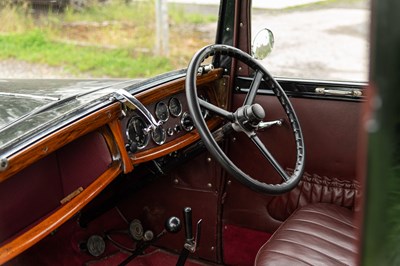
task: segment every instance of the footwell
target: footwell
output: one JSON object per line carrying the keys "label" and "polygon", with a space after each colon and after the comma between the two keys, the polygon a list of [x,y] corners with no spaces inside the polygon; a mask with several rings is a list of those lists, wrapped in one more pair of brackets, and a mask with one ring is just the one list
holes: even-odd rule
{"label": "footwell", "polygon": [[258,251],[263,244],[270,238],[271,234],[264,232],[248,229],[232,225],[225,225],[223,233],[223,240],[224,264],[232,266],[249,266],[254,264],[254,260]]}
{"label": "footwell", "polygon": [[[126,265],[131,266],[162,266],[175,265],[178,259],[178,255],[170,253],[166,251],[159,249],[154,249],[154,247],[151,251],[146,254],[137,257]],[[91,266],[101,266],[118,265],[126,259],[130,255],[123,252],[117,252],[117,253],[107,257],[97,260],[90,261],[85,264]],[[197,261],[192,260],[188,259],[185,264],[187,266],[200,266],[209,265],[211,264],[204,263]]]}

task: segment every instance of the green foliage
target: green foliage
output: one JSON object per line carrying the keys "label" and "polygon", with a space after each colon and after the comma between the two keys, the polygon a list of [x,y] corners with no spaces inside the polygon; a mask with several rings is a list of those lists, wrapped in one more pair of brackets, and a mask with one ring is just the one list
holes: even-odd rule
{"label": "green foliage", "polygon": [[14,58],[31,62],[37,62],[47,64],[53,66],[63,66],[68,70],[74,73],[86,72],[96,76],[123,77],[143,77],[157,74],[171,70],[172,68],[169,62],[166,58],[160,57],[145,56],[141,55],[132,57],[128,49],[114,49],[110,50],[93,47],[82,47],[61,43],[54,42],[48,39],[42,31],[35,30],[25,34],[13,34],[0,36],[0,58]]}
{"label": "green foliage", "polygon": [[[19,5],[9,4],[5,5],[0,10],[0,58],[13,58],[34,63],[40,63],[63,67],[67,70],[77,74],[88,71],[91,75],[114,77],[140,77],[149,76],[173,69],[185,67],[189,59],[198,48],[213,41],[199,34],[196,30],[197,25],[216,21],[216,16],[205,15],[184,12],[182,8],[175,7],[169,8],[170,26],[170,58],[154,56],[152,52],[155,44],[155,0],[139,1],[113,0],[102,3],[97,0],[91,0],[82,7],[68,5],[62,11],[49,9],[44,13],[33,13],[25,3],[30,0],[17,0],[23,3]],[[188,48],[182,50],[182,45]]]}
{"label": "green foliage", "polygon": [[0,28],[0,32],[23,32],[30,29],[34,28],[34,21],[28,10],[25,5],[10,5],[3,3],[3,6],[0,6],[0,22],[1,26]]}
{"label": "green foliage", "polygon": [[137,25],[145,25],[153,23],[154,17],[154,5],[153,1],[140,1],[126,4],[124,0],[115,0],[105,4],[92,4],[88,6],[82,10],[77,10],[70,6],[67,7],[64,13],[61,17],[64,22],[87,21],[94,21],[98,22],[105,21],[124,21],[133,22]]}
{"label": "green foliage", "polygon": [[28,0],[1,0],[0,3],[0,9],[12,7],[22,7],[26,9],[30,4]]}
{"label": "green foliage", "polygon": [[185,11],[181,6],[175,5],[171,5],[169,9],[169,15],[172,21],[177,24],[202,24],[216,22],[218,18],[217,17],[216,15],[204,14],[202,14],[190,12]]}

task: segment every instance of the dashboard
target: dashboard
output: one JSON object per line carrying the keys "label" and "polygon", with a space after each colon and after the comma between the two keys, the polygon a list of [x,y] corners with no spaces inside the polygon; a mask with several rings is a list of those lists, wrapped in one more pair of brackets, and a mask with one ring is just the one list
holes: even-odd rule
{"label": "dashboard", "polygon": [[[137,109],[124,109],[125,116],[121,121],[121,126],[126,150],[133,164],[155,159],[164,155],[170,154],[190,144],[199,139],[188,106],[184,89],[184,83],[175,83],[175,87],[168,89],[164,88],[163,92],[158,97],[154,97],[150,100],[140,99],[140,94],[138,97],[145,108],[148,114],[150,114],[159,125],[153,129],[148,118],[142,112]],[[218,100],[217,94],[218,89],[223,89],[214,81],[198,85],[197,93],[199,98],[216,105],[221,105]],[[221,120],[205,109],[201,109],[202,114],[210,129],[216,126]]]}
{"label": "dashboard", "polygon": [[[157,121],[161,121],[161,125],[154,130],[148,132],[149,123],[146,122],[146,119],[141,116],[139,112],[131,111],[127,117],[127,121],[124,121],[126,137],[126,146],[129,152],[134,153],[138,151],[162,145],[178,137],[183,136],[186,132],[190,132],[195,128],[187,106],[185,95],[184,93],[180,93],[156,102],[146,107]],[[202,109],[203,118],[208,119],[210,116],[208,110]],[[204,100],[209,101],[207,94],[203,92],[200,96]]]}
{"label": "dashboard", "polygon": [[[179,155],[189,155],[201,145],[200,138],[194,125],[189,111],[184,88],[184,77],[175,79],[156,84],[152,87],[137,93],[133,96],[129,94],[128,89],[117,89],[135,98],[154,119],[158,126],[149,130],[150,122],[138,108],[128,107],[124,101],[114,101],[72,122],[66,126],[45,136],[30,146],[10,156],[8,170],[0,172],[1,193],[6,198],[11,199],[16,195],[24,195],[23,200],[11,201],[0,209],[0,215],[8,218],[1,221],[7,235],[0,236],[4,244],[0,248],[0,264],[23,252],[51,233],[80,211],[122,173],[130,173],[138,164],[150,161],[180,160]],[[222,75],[222,69],[217,69],[197,77],[197,94],[205,100],[222,108],[228,107],[228,77]],[[203,114],[210,130],[215,130],[221,123],[222,119],[203,109]],[[34,184],[26,191],[28,182]],[[41,178],[39,182],[32,182],[33,179]],[[21,233],[22,228],[29,228]],[[15,210],[11,216],[10,209]]]}

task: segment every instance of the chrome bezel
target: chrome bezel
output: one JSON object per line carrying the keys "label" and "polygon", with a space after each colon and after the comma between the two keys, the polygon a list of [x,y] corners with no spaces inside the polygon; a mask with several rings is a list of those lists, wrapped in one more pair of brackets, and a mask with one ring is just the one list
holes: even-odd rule
{"label": "chrome bezel", "polygon": [[[161,101],[157,103],[155,107],[155,115],[159,120],[163,122],[167,122],[169,118],[169,106],[165,103],[162,101]],[[160,104],[165,105],[166,109],[167,118],[165,119],[161,119],[158,114],[159,106],[162,105]]]}
{"label": "chrome bezel", "polygon": [[161,141],[157,141],[154,139],[154,135],[155,131],[154,130],[151,134],[152,139],[156,144],[161,145],[165,143],[166,141],[167,136],[166,135],[166,130],[161,126],[157,127],[155,130],[161,129],[162,135],[162,139]]}
{"label": "chrome bezel", "polygon": [[[126,127],[126,134],[128,141],[132,142],[134,141],[130,138],[129,131],[129,126],[134,119],[139,119],[146,127],[148,126],[144,120],[144,119],[139,116],[135,115],[134,114],[129,120]],[[142,150],[143,149],[147,146],[150,140],[150,135],[144,132],[145,137],[145,141],[144,145],[140,146],[139,145],[137,146],[138,150]]]}
{"label": "chrome bezel", "polygon": [[[181,101],[177,98],[176,97],[172,97],[172,99],[171,97],[168,103],[168,106],[169,112],[172,116],[177,117],[181,116],[182,114],[182,112],[183,110]],[[173,100],[177,100],[177,101],[179,104],[180,108],[180,112],[177,114],[173,114],[173,112],[171,110],[171,101]]]}
{"label": "chrome bezel", "polygon": [[194,129],[194,125],[192,123],[192,126],[188,127],[184,126],[184,123],[183,122],[186,117],[190,117],[192,119],[189,113],[185,112],[182,115],[181,119],[180,120],[181,127],[186,131],[188,132]]}

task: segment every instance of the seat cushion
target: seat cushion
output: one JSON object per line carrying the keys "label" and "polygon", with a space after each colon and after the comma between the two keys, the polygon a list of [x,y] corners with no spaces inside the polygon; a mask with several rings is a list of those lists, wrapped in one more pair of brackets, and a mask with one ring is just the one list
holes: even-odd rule
{"label": "seat cushion", "polygon": [[255,265],[356,265],[357,253],[356,228],[353,221],[353,212],[348,209],[336,205],[330,204],[319,203],[306,206],[299,209],[284,222],[272,236],[260,249],[256,257]]}

